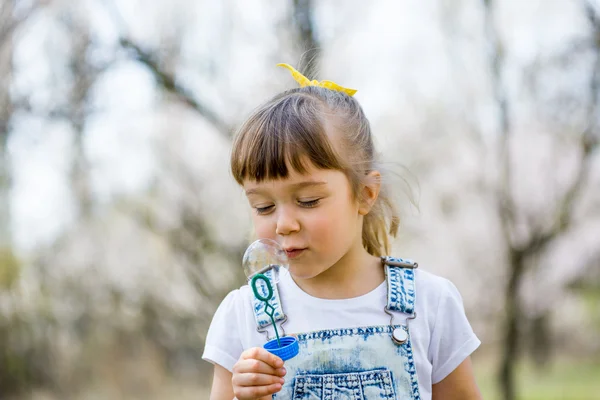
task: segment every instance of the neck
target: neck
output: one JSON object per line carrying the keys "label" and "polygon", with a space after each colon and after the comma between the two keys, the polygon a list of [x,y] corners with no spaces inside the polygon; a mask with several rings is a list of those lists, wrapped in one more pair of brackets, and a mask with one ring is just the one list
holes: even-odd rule
{"label": "neck", "polygon": [[356,246],[331,267],[317,276],[309,279],[295,279],[298,286],[304,291],[312,296],[325,299],[343,299],[357,297],[365,294],[373,290],[381,284],[385,279],[385,273],[380,258],[370,255],[364,248],[361,243],[360,247]]}

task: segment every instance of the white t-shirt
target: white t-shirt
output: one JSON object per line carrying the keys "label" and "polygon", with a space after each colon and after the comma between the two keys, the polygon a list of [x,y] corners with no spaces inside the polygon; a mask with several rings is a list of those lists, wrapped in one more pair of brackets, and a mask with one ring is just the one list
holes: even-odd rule
{"label": "white t-shirt", "polygon": [[[417,268],[415,272],[416,289],[415,310],[418,318],[409,321],[409,326],[421,398],[431,400],[431,385],[441,381],[474,351],[480,344],[466,317],[461,297],[455,286],[448,280]],[[356,327],[389,325],[390,317],[383,311],[387,301],[387,287],[385,282],[367,294],[349,299],[320,299],[309,295],[299,288],[290,276],[282,275],[278,288],[283,309],[288,318],[283,327],[286,333],[302,333],[314,331]],[[257,332],[252,306],[253,291],[246,285],[229,293],[216,311],[209,329],[202,359],[223,366],[230,372],[244,350],[253,347],[261,347],[266,341],[266,334]],[[406,314],[395,312],[394,324],[404,324]],[[271,328],[269,334],[272,339],[274,334]]]}

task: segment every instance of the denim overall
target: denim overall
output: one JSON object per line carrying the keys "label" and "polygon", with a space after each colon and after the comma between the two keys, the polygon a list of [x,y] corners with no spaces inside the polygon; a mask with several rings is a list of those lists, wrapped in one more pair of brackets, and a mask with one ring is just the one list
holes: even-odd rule
{"label": "denim overall", "polygon": [[[387,286],[387,306],[381,310],[390,316],[390,324],[383,326],[370,326],[317,331],[297,334],[299,345],[299,355],[285,362],[287,372],[282,390],[272,397],[278,400],[329,400],[420,399],[416,370],[408,326],[409,319],[415,318],[415,291],[414,270],[417,266],[416,262],[397,258],[381,257],[385,267]],[[264,312],[264,303],[254,299],[254,312],[258,331],[263,333],[272,322]],[[276,285],[273,286],[274,295],[270,303],[275,309],[275,321],[282,325],[287,319],[280,300]],[[394,324],[394,315],[403,316],[406,320],[405,324]]]}

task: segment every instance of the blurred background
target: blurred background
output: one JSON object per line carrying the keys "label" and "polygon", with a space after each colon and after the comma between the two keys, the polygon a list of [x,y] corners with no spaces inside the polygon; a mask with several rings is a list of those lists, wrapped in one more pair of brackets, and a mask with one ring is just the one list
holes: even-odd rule
{"label": "blurred background", "polygon": [[226,293],[244,283],[240,257],[249,242],[250,216],[242,193],[229,174],[228,160],[233,130],[253,108],[276,93],[296,85],[287,71],[274,67],[277,62],[291,63],[312,78],[329,79],[354,89],[370,120],[385,164],[403,177],[416,199],[418,209],[400,194],[404,220],[392,254],[418,260],[421,267],[453,280],[462,293],[467,314],[484,345],[473,355],[477,377],[486,399],[600,399],[600,33],[600,0],[455,0],[451,1],[209,0],[0,0],[0,399],[207,399],[213,366],[201,360],[204,340],[214,311]]}

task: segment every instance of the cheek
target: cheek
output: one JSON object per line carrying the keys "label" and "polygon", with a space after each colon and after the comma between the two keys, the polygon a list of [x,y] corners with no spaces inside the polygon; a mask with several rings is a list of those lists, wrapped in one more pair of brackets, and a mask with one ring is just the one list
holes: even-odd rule
{"label": "cheek", "polygon": [[335,225],[331,222],[336,220],[332,218],[331,214],[323,214],[325,213],[313,216],[307,221],[307,227],[310,227],[310,235],[320,241],[327,241],[334,234],[335,230]]}
{"label": "cheek", "polygon": [[318,237],[319,241],[331,243],[342,240],[356,229],[357,210],[352,209],[352,206],[344,207],[330,207],[326,212],[320,213],[311,218],[310,223],[311,236]]}
{"label": "cheek", "polygon": [[253,216],[253,221],[254,231],[257,238],[275,239],[276,235],[275,230],[276,228],[269,218],[267,218],[260,216]]}

